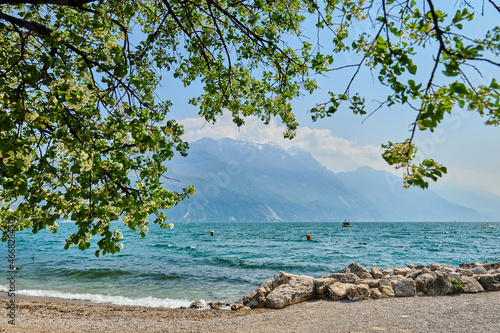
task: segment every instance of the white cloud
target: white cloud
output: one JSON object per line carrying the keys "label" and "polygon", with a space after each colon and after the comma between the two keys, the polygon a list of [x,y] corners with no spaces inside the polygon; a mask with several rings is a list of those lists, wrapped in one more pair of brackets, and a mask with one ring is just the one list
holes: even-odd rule
{"label": "white cloud", "polygon": [[478,170],[454,168],[450,168],[448,172],[443,179],[443,181],[455,184],[464,185],[483,189],[500,196],[500,177],[490,174],[478,172]]}
{"label": "white cloud", "polygon": [[[361,145],[354,141],[335,136],[330,129],[316,129],[305,126],[300,127],[295,138],[291,140],[282,138],[285,127],[272,120],[269,125],[264,125],[261,120],[256,117],[250,117],[246,119],[246,124],[238,129],[229,116],[221,116],[215,124],[210,124],[199,118],[188,118],[178,121],[184,125],[185,131],[184,140],[192,142],[204,137],[216,139],[227,137],[235,139],[251,141],[263,143],[268,142],[276,143],[286,149],[299,148],[310,152],[313,157],[323,165],[334,172],[351,171],[363,166],[369,166],[379,170],[385,170],[397,175],[401,176],[402,170],[396,170],[385,162],[381,156],[382,148],[371,145]],[[459,185],[465,185],[483,189],[500,196],[500,176],[469,169],[449,168],[447,173],[439,182],[447,182]]]}
{"label": "white cloud", "polygon": [[284,126],[280,126],[276,121],[272,120],[269,125],[264,125],[261,120],[256,117],[247,117],[245,125],[238,129],[229,116],[221,116],[215,124],[211,124],[200,118],[187,118],[179,121],[185,128],[184,140],[192,142],[204,137],[216,139],[226,137],[263,143],[268,142],[276,143],[286,149],[294,147],[302,149],[311,153],[313,157],[326,167],[335,172],[354,170],[362,166],[370,166],[376,169],[388,171],[397,174],[395,170],[385,162],[381,156],[381,148],[370,145],[361,145],[356,142],[334,136],[330,129],[316,129],[305,126],[300,127],[295,138],[291,140],[283,138]]}

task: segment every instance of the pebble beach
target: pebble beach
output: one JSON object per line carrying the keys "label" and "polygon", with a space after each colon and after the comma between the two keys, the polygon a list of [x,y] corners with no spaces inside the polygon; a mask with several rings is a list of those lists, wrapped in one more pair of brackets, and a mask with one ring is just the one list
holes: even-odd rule
{"label": "pebble beach", "polygon": [[[0,331],[5,332],[416,332],[498,332],[500,323],[500,292],[485,292],[477,294],[465,294],[450,296],[436,296],[353,301],[335,301],[315,299],[278,310],[261,309],[238,311],[228,311],[157,308],[97,304],[86,301],[51,298],[20,296],[17,300],[16,325],[9,325],[5,314],[0,325]],[[7,294],[1,293],[0,298],[3,309],[7,307]]]}

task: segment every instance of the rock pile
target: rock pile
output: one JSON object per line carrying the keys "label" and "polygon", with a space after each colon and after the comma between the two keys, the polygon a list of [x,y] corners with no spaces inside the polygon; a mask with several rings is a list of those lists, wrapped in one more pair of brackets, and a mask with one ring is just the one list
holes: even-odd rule
{"label": "rock pile", "polygon": [[316,279],[312,277],[279,272],[254,291],[244,296],[242,302],[245,307],[254,308],[269,308],[278,309],[314,298],[322,298],[327,297],[333,300],[349,299],[353,301],[371,298],[376,299],[382,298],[445,295],[463,292],[468,293],[474,293],[486,291],[500,291],[500,263],[474,262],[461,264],[457,267],[439,264],[421,265],[411,265],[383,270],[377,267],[372,267],[370,271],[358,263],[352,263],[340,272],[324,276]]}

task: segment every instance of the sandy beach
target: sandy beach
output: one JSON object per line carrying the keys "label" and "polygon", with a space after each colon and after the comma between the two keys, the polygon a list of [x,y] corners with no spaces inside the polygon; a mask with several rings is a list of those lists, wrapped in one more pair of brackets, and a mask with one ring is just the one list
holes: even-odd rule
{"label": "sandy beach", "polygon": [[31,297],[19,295],[16,299],[18,307],[16,311],[16,326],[7,323],[7,296],[3,292],[0,298],[5,312],[0,327],[1,332],[310,332],[500,332],[500,292],[486,292],[486,293],[445,296],[400,298],[356,301],[313,300],[278,310],[269,310],[265,309],[241,311],[192,310],[120,306],[54,298]]}

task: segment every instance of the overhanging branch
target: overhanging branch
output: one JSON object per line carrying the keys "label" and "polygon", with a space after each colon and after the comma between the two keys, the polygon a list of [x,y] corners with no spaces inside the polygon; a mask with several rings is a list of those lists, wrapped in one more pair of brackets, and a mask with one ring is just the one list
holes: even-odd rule
{"label": "overhanging branch", "polygon": [[13,25],[24,28],[30,31],[39,35],[50,35],[52,31],[51,29],[43,25],[36,22],[23,20],[0,12],[0,19],[6,20],[7,21]]}
{"label": "overhanging branch", "polygon": [[12,5],[21,4],[28,4],[41,5],[45,4],[58,5],[76,7],[89,3],[97,1],[95,0],[10,0],[4,1],[0,0],[0,5],[3,4],[8,4]]}

